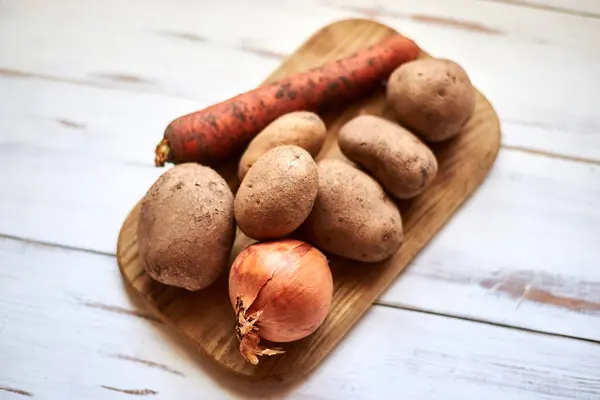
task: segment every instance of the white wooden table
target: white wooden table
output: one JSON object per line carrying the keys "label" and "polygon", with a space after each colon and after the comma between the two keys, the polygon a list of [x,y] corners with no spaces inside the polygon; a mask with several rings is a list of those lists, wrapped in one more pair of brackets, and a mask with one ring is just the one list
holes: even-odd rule
{"label": "white wooden table", "polygon": [[415,39],[427,52],[459,61],[501,114],[504,144],[489,178],[445,228],[380,299],[317,371],[295,388],[276,397],[324,399],[600,399],[600,87],[600,0],[255,0],[251,1],[165,0],[0,0],[0,399],[125,399],[135,396],[168,399],[220,399],[256,394],[246,389],[225,387],[188,345],[175,337],[125,291],[114,257],[118,229],[127,212],[163,170],[152,167],[153,148],[170,119],[254,87],[310,34],[327,23],[346,17],[374,17]]}

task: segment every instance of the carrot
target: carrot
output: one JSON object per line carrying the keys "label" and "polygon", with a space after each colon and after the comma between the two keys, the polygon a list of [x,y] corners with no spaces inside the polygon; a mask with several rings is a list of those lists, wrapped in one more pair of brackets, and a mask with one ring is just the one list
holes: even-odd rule
{"label": "carrot", "polygon": [[400,35],[394,35],[351,56],[299,74],[293,75],[276,82],[265,85],[204,109],[180,117],[171,122],[165,130],[163,139],[156,148],[155,165],[161,166],[168,162],[180,163],[193,161],[205,164],[213,164],[242,150],[254,136],[279,116],[293,111],[304,110],[313,110],[326,102],[346,100],[361,93],[370,88],[381,79],[387,77],[400,64],[417,58],[420,49],[414,42]]}

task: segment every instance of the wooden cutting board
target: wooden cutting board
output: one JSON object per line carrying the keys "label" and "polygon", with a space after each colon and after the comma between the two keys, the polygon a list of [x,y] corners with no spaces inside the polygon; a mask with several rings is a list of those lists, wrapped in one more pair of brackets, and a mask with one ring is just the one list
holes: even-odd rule
{"label": "wooden cutting board", "polygon": [[[158,317],[174,330],[194,343],[198,350],[233,375],[254,380],[274,380],[278,382],[291,382],[298,379],[316,367],[359,319],[383,291],[433,237],[464,201],[481,183],[494,162],[500,146],[500,130],[498,118],[489,102],[478,92],[474,115],[458,138],[432,147],[439,161],[439,172],[432,185],[420,197],[399,203],[403,219],[405,240],[399,252],[384,262],[373,264],[355,262],[333,257],[330,261],[335,287],[332,309],[324,323],[314,334],[300,341],[284,344],[285,354],[273,357],[262,357],[259,365],[253,366],[244,361],[238,350],[238,343],[234,333],[235,316],[228,297],[226,273],[210,288],[197,292],[189,292],[154,282],[143,270],[138,254],[136,232],[139,214],[139,204],[134,207],[124,223],[118,239],[118,262],[124,279],[145,301]],[[267,78],[268,82],[347,56],[360,49],[375,43],[396,32],[390,28],[373,21],[353,19],[334,23],[315,33],[274,72]],[[341,125],[357,114],[367,113],[392,117],[385,104],[383,86],[363,98],[321,114],[329,129],[329,137],[318,158],[343,158],[336,144],[337,132]],[[235,159],[230,166],[222,172],[235,189],[239,183],[235,181]],[[238,233],[232,257],[249,244],[251,240]]]}

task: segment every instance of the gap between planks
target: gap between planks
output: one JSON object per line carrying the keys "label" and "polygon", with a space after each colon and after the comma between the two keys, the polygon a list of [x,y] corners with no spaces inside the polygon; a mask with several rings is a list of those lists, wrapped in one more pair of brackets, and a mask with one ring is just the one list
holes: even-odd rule
{"label": "gap between planks", "polygon": [[534,2],[529,0],[477,0],[483,2],[488,2],[523,7],[537,10],[554,12],[557,13],[577,16],[596,19],[600,19],[600,14],[595,12],[580,10],[572,9]]}
{"label": "gap between planks", "polygon": [[[414,312],[435,316],[473,322],[493,326],[527,332],[535,334],[558,337],[566,339],[575,340],[591,343],[600,343],[600,340],[596,340],[564,334],[550,332],[488,320],[484,320],[461,315],[443,313],[421,308],[395,304],[383,303],[376,301],[371,305]],[[12,235],[0,234],[0,238],[8,239],[22,242],[34,245],[60,249],[114,258],[116,259],[116,254],[94,250],[36,240],[33,240]]]}
{"label": "gap between planks", "polygon": [[481,320],[467,316],[463,316],[454,314],[447,314],[426,309],[395,304],[381,303],[376,302],[372,305],[383,307],[408,311],[435,316],[470,322],[480,323],[492,326],[526,332],[533,334],[536,334],[580,341],[590,343],[599,344],[600,340],[597,340],[564,334],[559,333],[555,333],[524,327],[486,320]]}
{"label": "gap between planks", "polygon": [[83,248],[67,245],[39,240],[27,238],[19,236],[1,233],[0,234],[0,238],[13,240],[23,242],[31,245],[48,247],[61,249],[70,251],[74,251],[113,258],[116,257],[116,253],[107,252],[93,249]]}
{"label": "gap between planks", "polygon": [[567,161],[574,162],[589,164],[600,166],[600,160],[574,156],[564,155],[556,153],[519,146],[507,145],[502,144],[501,149],[529,154],[534,156],[545,157],[563,160]]}

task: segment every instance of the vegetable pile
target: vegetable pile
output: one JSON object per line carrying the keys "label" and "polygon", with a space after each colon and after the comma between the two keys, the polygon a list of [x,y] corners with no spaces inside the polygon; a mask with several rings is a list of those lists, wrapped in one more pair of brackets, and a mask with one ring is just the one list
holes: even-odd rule
{"label": "vegetable pile", "polygon": [[[367,263],[380,262],[397,253],[403,242],[402,218],[396,202],[426,195],[439,170],[436,156],[425,143],[450,140],[459,134],[474,112],[475,91],[465,71],[456,62],[440,59],[417,59],[419,50],[415,43],[401,36],[393,36],[352,56],[256,89],[200,111],[180,117],[169,124],[156,150],[156,165],[172,162],[177,164],[161,175],[143,198],[137,234],[140,257],[147,273],[159,282],[192,291],[210,286],[228,267],[237,226],[248,237],[260,241],[243,250],[235,259],[229,271],[229,294],[235,317],[235,334],[239,340],[241,356],[256,365],[260,356],[284,353],[276,344],[299,340],[315,332],[324,322],[331,307],[334,289],[332,276],[325,253]],[[346,160],[330,159],[314,160],[323,147],[328,133],[325,124],[315,112],[324,103],[347,101],[365,91],[387,78],[387,103],[395,113],[393,120],[374,115],[359,115],[338,129],[337,143]],[[241,182],[235,197],[223,178],[212,167],[243,151],[237,172]],[[261,338],[275,344],[261,344]]]}

